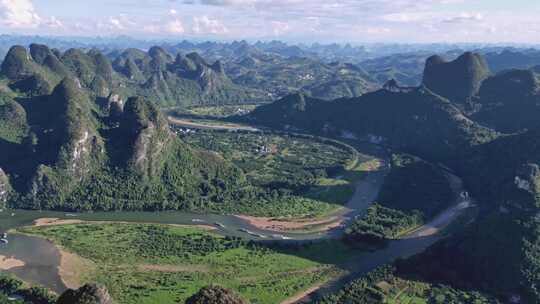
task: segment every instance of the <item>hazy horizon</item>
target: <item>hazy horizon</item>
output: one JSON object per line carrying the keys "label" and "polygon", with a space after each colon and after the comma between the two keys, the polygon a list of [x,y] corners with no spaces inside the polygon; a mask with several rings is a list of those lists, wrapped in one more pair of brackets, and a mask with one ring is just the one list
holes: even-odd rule
{"label": "hazy horizon", "polygon": [[90,7],[87,2],[79,1],[0,0],[0,34],[24,35],[104,37],[129,36],[137,39],[174,40],[216,40],[221,41],[244,40],[280,40],[292,43],[381,43],[446,43],[535,44],[540,43],[540,20],[536,17],[540,12],[540,3],[527,0],[504,1],[500,0],[355,0],[330,1],[312,0],[145,0],[138,1],[128,0],[95,0]]}

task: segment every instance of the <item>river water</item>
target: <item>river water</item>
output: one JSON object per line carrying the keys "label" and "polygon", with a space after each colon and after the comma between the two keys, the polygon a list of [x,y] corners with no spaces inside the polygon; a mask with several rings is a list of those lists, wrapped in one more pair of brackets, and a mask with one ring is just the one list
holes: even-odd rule
{"label": "river water", "polygon": [[[300,242],[322,240],[330,238],[337,238],[343,234],[343,228],[339,227],[326,232],[310,233],[279,233],[257,229],[246,221],[231,215],[206,215],[183,212],[115,212],[71,213],[43,211],[5,210],[0,213],[0,233],[19,227],[31,225],[36,219],[43,218],[75,219],[90,221],[104,221],[196,225],[208,225],[219,226],[218,233],[229,236],[234,236],[263,241],[288,242]],[[41,238],[17,234],[10,234],[9,239],[9,244],[0,246],[0,256],[11,257],[24,262],[25,266],[12,268],[7,271],[30,283],[41,285],[60,293],[66,289],[59,276],[60,255],[58,249],[53,243]],[[403,239],[389,242],[385,248],[370,252],[360,252],[351,264],[349,277],[328,284],[318,291],[319,294],[329,292],[340,286],[345,281],[368,272],[377,267],[401,257],[407,257],[422,252],[440,238],[439,234],[420,235],[415,231],[416,235],[411,234]],[[345,207],[337,211],[335,215],[343,217],[345,225],[355,217],[362,214],[376,198],[389,168],[384,164],[380,170],[368,173],[364,178],[357,183],[354,195]],[[456,210],[456,206],[463,205],[463,200],[458,198],[456,204],[424,227],[432,228],[446,225],[462,213],[462,209]],[[246,234],[244,230],[249,230],[253,234]]]}
{"label": "river water", "polygon": [[[69,213],[49,211],[5,210],[0,213],[0,233],[19,227],[32,225],[35,220],[43,218],[76,219],[86,221],[102,221],[191,225],[211,225],[218,228],[217,232],[223,235],[232,236],[261,241],[284,242],[301,242],[321,240],[340,237],[343,233],[343,228],[339,227],[325,232],[303,233],[285,233],[262,230],[237,217],[230,215],[199,214],[184,212],[105,212],[83,213]],[[60,293],[66,289],[59,276],[60,255],[56,246],[50,241],[37,237],[15,234],[9,234],[9,244],[0,246],[0,256],[14,258],[25,263],[25,266],[12,268],[7,271],[16,275],[24,281],[44,286]],[[365,177],[357,183],[354,195],[345,207],[337,210],[331,217],[339,217],[344,219],[344,225],[366,210],[376,198],[388,169],[384,167],[377,171],[366,173]],[[244,232],[248,230],[251,234]]]}

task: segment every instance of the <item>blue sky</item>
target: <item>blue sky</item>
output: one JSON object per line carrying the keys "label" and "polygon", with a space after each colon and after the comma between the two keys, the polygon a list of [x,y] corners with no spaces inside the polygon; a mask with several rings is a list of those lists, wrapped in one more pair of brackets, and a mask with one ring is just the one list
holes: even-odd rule
{"label": "blue sky", "polygon": [[0,33],[88,36],[108,36],[127,35],[139,38],[200,39],[232,40],[237,39],[279,39],[289,41],[352,42],[503,42],[540,43],[540,0],[323,0],[93,0],[89,1],[69,0],[0,0]]}

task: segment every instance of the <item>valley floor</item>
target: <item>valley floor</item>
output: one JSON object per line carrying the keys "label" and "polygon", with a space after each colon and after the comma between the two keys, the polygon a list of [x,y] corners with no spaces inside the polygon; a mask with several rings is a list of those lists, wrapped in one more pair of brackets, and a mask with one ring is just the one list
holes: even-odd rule
{"label": "valley floor", "polygon": [[[68,287],[78,280],[95,281],[105,284],[119,303],[180,303],[203,286],[216,283],[236,290],[246,298],[256,303],[278,303],[325,282],[344,271],[335,265],[345,262],[355,251],[338,242],[332,245],[322,244],[289,247],[285,246],[276,247],[252,244],[233,238],[226,238],[204,229],[163,225],[113,223],[73,223],[68,224],[21,228],[20,232],[47,238],[62,248],[62,260],[66,259],[69,263],[61,263],[60,274]],[[76,267],[68,267],[76,262],[80,264]]]}

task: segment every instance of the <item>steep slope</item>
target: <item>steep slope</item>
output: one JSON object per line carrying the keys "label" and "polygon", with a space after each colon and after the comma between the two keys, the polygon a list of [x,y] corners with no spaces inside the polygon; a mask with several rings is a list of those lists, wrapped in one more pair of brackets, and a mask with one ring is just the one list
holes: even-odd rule
{"label": "steep slope", "polygon": [[1,67],[1,73],[10,79],[15,80],[20,80],[20,79],[33,74],[35,71],[35,67],[32,61],[25,48],[21,46],[13,46],[9,51],[3,61]]}
{"label": "steep slope", "polygon": [[462,55],[455,60],[447,63],[441,56],[433,56],[427,59],[424,72],[423,80],[423,84],[434,92],[449,99],[450,100],[459,104],[464,104],[469,102],[471,98],[477,94],[483,80],[489,76],[490,72],[486,62],[482,56],[478,54],[467,52]]}
{"label": "steep slope", "polygon": [[209,286],[203,288],[197,293],[191,297],[186,300],[185,304],[247,304],[247,302],[242,299],[231,290],[218,286]]}
{"label": "steep slope", "polygon": [[[97,130],[97,123],[92,115],[91,109],[92,105],[88,95],[79,88],[79,84],[74,79],[66,78],[58,85],[47,99],[49,113],[53,119],[49,120],[47,124],[42,125],[38,137],[39,142],[36,153],[41,156],[41,162],[32,181],[31,188],[32,199],[37,203],[50,201],[59,195],[68,195],[79,182],[86,178],[99,167],[104,157],[104,144]],[[59,203],[63,203],[61,198]]]}
{"label": "steep slope", "polygon": [[426,252],[403,264],[409,271],[417,273],[431,282],[438,282],[460,288],[481,290],[497,296],[505,303],[515,299],[520,299],[520,303],[538,303],[540,299],[539,287],[540,249],[540,131],[536,129],[520,134],[503,136],[491,142],[471,149],[456,161],[456,166],[480,208],[480,217],[465,230],[435,245]]}
{"label": "steep slope", "polygon": [[540,114],[540,83],[532,70],[509,70],[488,78],[483,83],[480,89],[479,96],[479,102],[481,105],[481,109],[473,115],[473,118],[500,131],[509,133],[521,131],[521,130],[535,128],[539,126],[538,118]]}
{"label": "steep slope", "polygon": [[5,97],[5,99],[2,103],[0,100],[0,139],[9,142],[16,143],[20,143],[25,136],[28,131],[28,126],[27,121],[26,112],[22,106],[18,103],[9,97]]}
{"label": "steep slope", "polygon": [[[31,95],[41,95],[50,93],[51,89],[66,75],[59,75],[55,71],[50,69],[48,65],[41,65],[33,60],[33,59],[24,47],[20,46],[13,46],[9,51],[1,66],[0,75],[6,77],[9,81],[9,86],[13,89]],[[48,56],[43,55],[48,52],[43,47],[32,45],[32,50],[39,61],[44,56],[43,63],[51,64],[54,67],[52,56],[54,56],[52,53]]]}
{"label": "steep slope", "polygon": [[161,154],[167,147],[173,139],[167,122],[164,116],[157,109],[140,97],[133,97],[128,100],[124,108],[124,112],[121,124],[122,133],[125,134],[128,140],[128,144],[132,149],[131,155],[128,159],[128,164],[134,169],[145,176],[153,176],[159,172]]}
{"label": "steep slope", "polygon": [[0,207],[2,207],[3,208],[5,203],[7,202],[8,196],[11,190],[11,186],[8,177],[2,169],[1,167],[0,169]]}
{"label": "steep slope", "polygon": [[433,93],[425,87],[396,91],[382,90],[353,99],[344,99],[327,102],[298,95],[290,96],[272,104],[260,107],[250,114],[249,119],[259,123],[281,128],[293,127],[334,136],[341,136],[363,140],[369,140],[385,144],[404,151],[431,159],[444,159],[466,147],[470,147],[490,140],[497,136],[494,132],[470,120],[455,106],[447,100]]}
{"label": "steep slope", "polygon": [[50,209],[81,210],[204,209],[220,210],[222,204],[232,208],[236,202],[244,203],[258,193],[248,182],[240,170],[216,155],[194,149],[170,132],[168,122],[157,106],[141,97],[129,98],[125,103],[119,95],[113,92],[106,98],[97,98],[86,89],[77,78],[64,78],[49,95],[19,98],[15,102],[10,95],[3,94],[0,110],[0,165],[2,169],[2,201],[6,200],[6,192],[13,187],[15,195],[9,197],[8,202],[12,207]]}
{"label": "steep slope", "polygon": [[59,304],[113,304],[114,302],[109,294],[108,290],[104,286],[90,285],[88,284],[83,286],[76,290],[69,289],[62,294],[58,299],[56,303]]}

